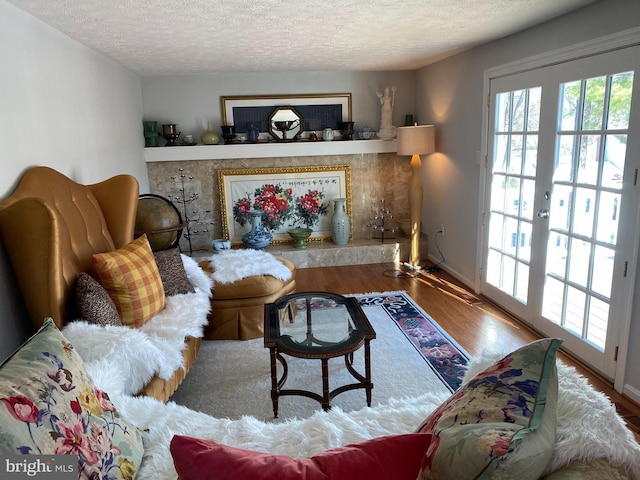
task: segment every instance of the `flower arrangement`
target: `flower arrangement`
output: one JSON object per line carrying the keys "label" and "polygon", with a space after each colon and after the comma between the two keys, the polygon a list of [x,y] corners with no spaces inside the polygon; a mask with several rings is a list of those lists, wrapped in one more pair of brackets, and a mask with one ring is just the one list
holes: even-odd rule
{"label": "flower arrangement", "polygon": [[249,220],[249,212],[252,210],[257,210],[262,212],[262,224],[265,229],[270,230],[276,230],[286,222],[290,218],[293,208],[293,200],[292,189],[288,188],[284,188],[278,184],[265,184],[260,187],[256,188],[253,195],[253,202],[251,196],[248,192],[247,196],[239,199],[233,204],[233,219],[243,227]]}
{"label": "flower arrangement", "polygon": [[294,220],[293,225],[303,225],[311,229],[318,221],[320,217],[327,214],[328,208],[324,201],[325,193],[317,190],[308,190],[305,194],[297,198],[292,216]]}

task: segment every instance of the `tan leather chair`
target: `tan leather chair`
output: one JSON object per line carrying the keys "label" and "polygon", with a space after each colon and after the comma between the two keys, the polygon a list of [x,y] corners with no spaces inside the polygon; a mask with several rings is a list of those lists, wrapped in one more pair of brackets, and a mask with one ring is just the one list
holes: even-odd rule
{"label": "tan leather chair", "polygon": [[[289,280],[285,281],[280,280],[270,275],[259,275],[245,278],[230,284],[222,284],[214,281],[211,302],[211,310],[208,317],[209,325],[205,329],[204,338],[210,340],[245,340],[263,337],[264,329],[264,304],[270,303],[287,294],[295,292],[295,265],[284,258],[275,257],[288,267],[292,274]],[[212,271],[209,261],[202,261],[199,266],[211,275]]]}
{"label": "tan leather chair", "polygon": [[[13,194],[0,203],[0,233],[35,330],[41,326],[46,317],[52,317],[59,329],[76,317],[73,294],[78,273],[92,271],[92,254],[116,250],[133,240],[139,189],[138,181],[131,175],[119,175],[92,185],[81,185],[49,167],[33,167],[24,174]],[[195,360],[202,339],[189,337],[184,351],[185,369],[178,369],[172,379],[166,381],[156,377],[139,393],[166,401],[180,383]]]}

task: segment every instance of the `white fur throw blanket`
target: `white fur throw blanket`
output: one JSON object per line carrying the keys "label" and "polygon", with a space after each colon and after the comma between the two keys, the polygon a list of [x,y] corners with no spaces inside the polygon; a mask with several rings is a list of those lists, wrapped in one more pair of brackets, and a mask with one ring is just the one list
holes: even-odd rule
{"label": "white fur throw blanket", "polygon": [[63,334],[74,346],[86,364],[90,365],[94,376],[100,378],[103,384],[101,388],[110,394],[117,393],[132,395],[138,392],[156,374],[163,379],[170,379],[176,370],[184,367],[182,352],[185,346],[185,336],[202,337],[210,307],[212,281],[191,257],[181,255],[187,276],[195,289],[194,293],[180,294],[167,297],[165,308],[139,328],[133,328],[126,326],[104,326],[92,324],[82,319],[68,323],[62,330]]}
{"label": "white fur throw blanket", "polygon": [[[396,399],[354,412],[344,413],[339,407],[326,412],[319,411],[308,419],[290,421],[286,423],[268,423],[249,416],[237,420],[221,419],[188,409],[171,402],[164,404],[150,398],[137,398],[119,394],[110,398],[124,416],[140,428],[148,430],[144,459],[137,478],[144,479],[175,480],[177,476],[169,449],[171,438],[176,434],[187,435],[216,441],[237,447],[291,456],[295,458],[308,457],[324,450],[384,435],[411,432],[442,402],[447,398],[446,394],[426,393],[420,397]],[[640,479],[640,448],[606,396],[593,389],[574,368],[558,363],[559,387],[557,441],[548,472],[555,471],[575,460],[605,459],[613,465],[624,467],[632,478]],[[488,356],[476,361],[467,377],[483,368],[499,357]],[[100,371],[93,371],[94,362],[86,365],[99,387],[104,388]]]}
{"label": "white fur throw blanket", "polygon": [[247,277],[262,275],[270,275],[282,281],[287,281],[291,276],[291,271],[281,262],[268,252],[249,249],[239,249],[237,250],[226,250],[212,256],[210,262],[214,272],[212,276],[215,281],[222,284],[229,284]]}

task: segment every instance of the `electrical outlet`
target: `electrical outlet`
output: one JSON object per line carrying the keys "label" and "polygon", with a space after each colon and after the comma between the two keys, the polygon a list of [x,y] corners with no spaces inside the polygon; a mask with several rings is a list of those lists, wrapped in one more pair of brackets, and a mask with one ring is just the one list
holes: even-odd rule
{"label": "electrical outlet", "polygon": [[444,224],[440,224],[439,231],[444,238]]}

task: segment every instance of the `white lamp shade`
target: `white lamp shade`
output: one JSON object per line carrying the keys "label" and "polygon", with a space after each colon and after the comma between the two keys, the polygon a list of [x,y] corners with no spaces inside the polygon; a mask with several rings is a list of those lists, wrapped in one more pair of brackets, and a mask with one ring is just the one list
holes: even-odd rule
{"label": "white lamp shade", "polygon": [[416,154],[419,155],[433,153],[435,150],[435,127],[432,125],[413,125],[415,126],[397,127],[397,151],[398,155],[406,155],[411,156]]}

